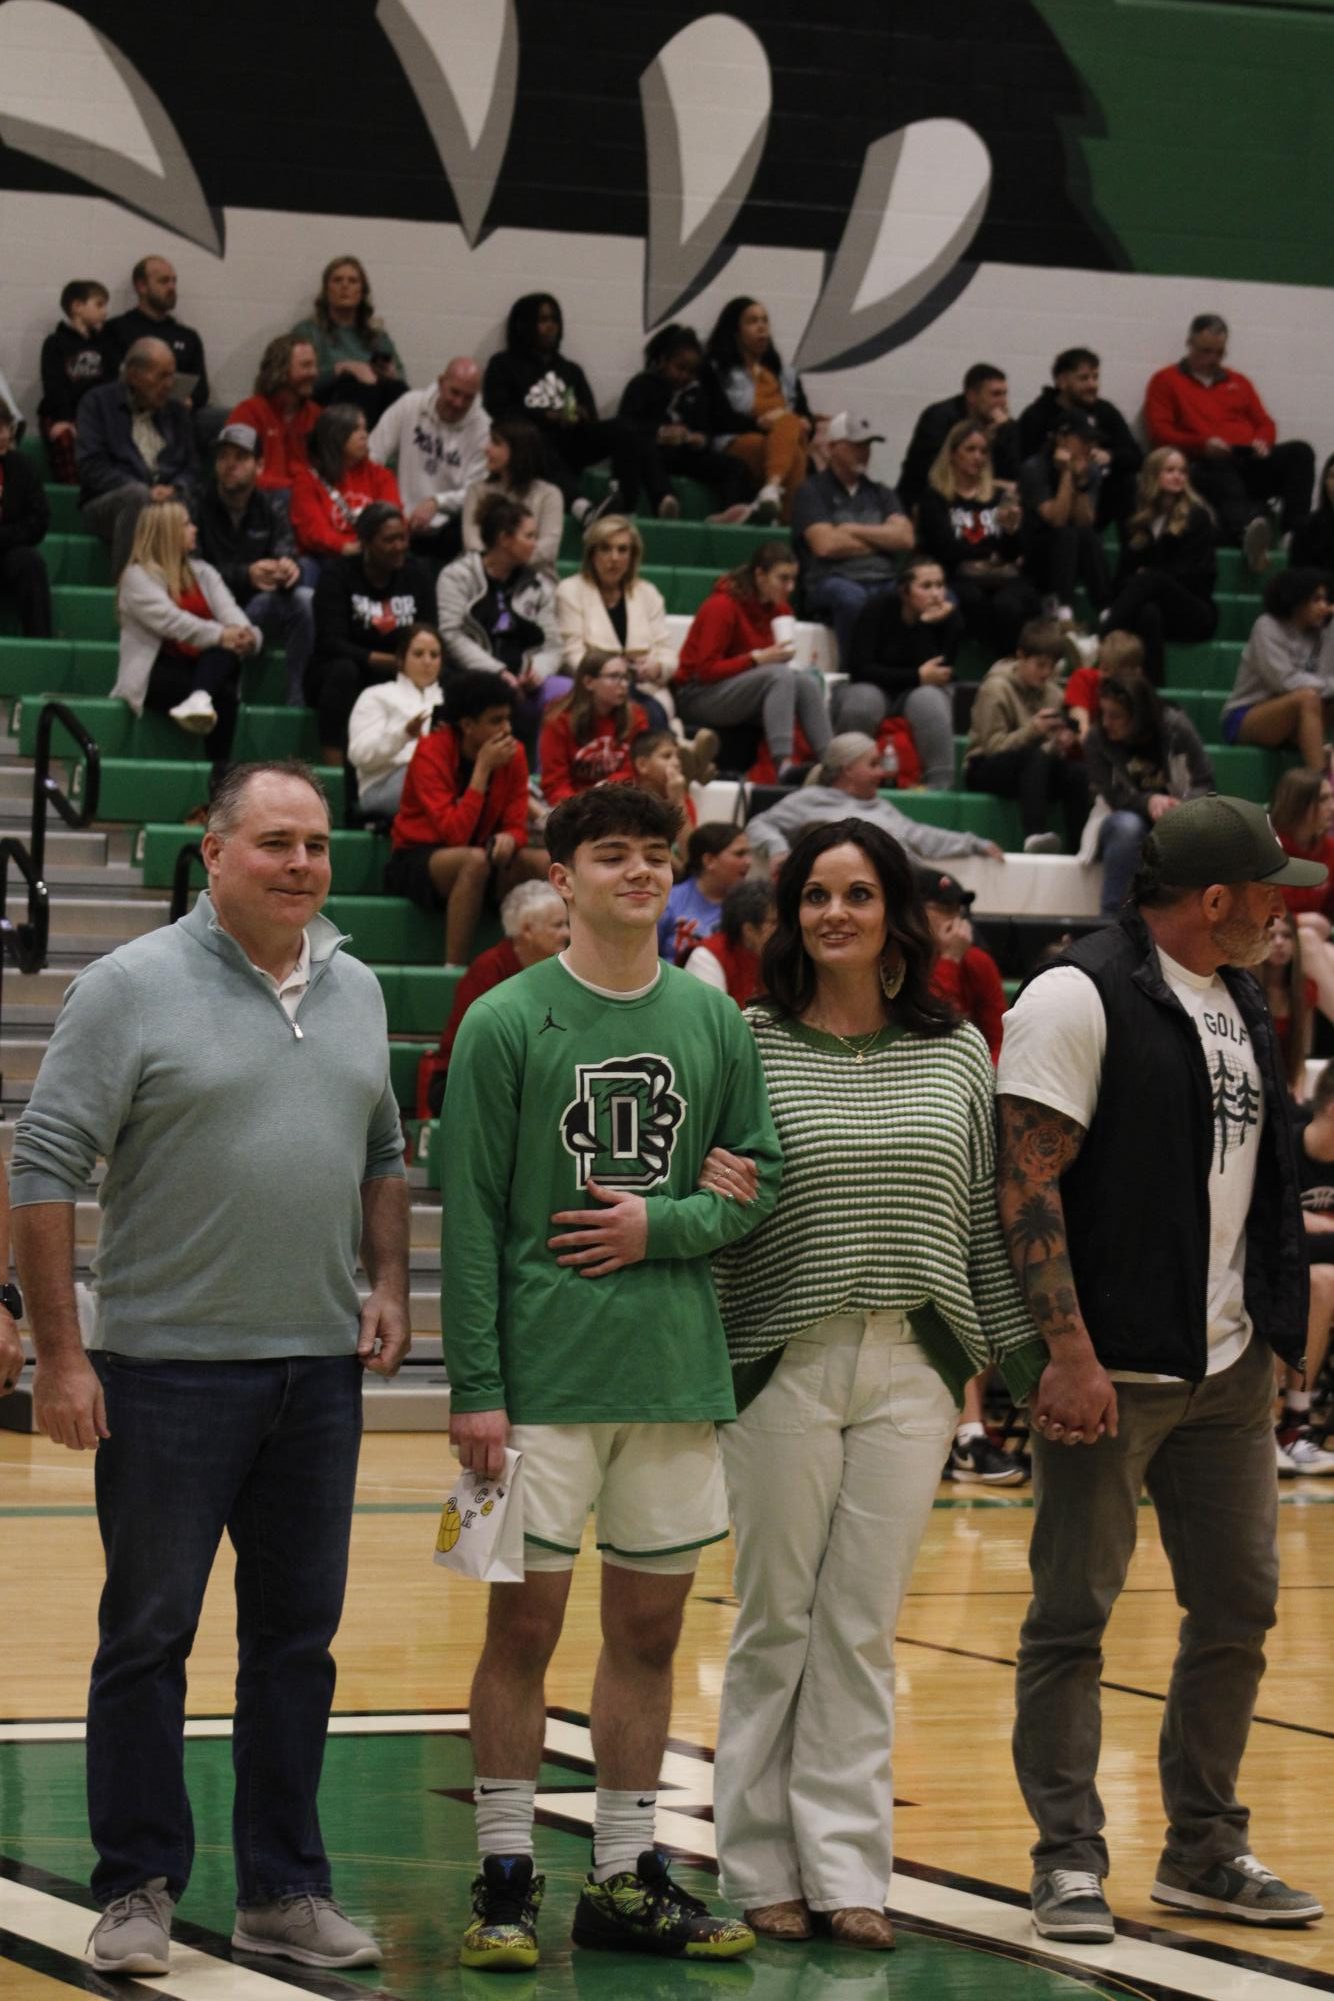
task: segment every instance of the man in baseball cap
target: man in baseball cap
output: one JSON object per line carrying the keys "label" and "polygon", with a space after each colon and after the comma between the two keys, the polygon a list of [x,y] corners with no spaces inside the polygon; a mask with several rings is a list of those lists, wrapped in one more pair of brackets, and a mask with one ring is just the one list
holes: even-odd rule
{"label": "man in baseball cap", "polygon": [[290,706],[303,705],[303,682],[314,644],[313,581],[304,577],[287,513],[286,495],[263,490],[258,483],[261,439],[253,425],[237,421],[225,424],[218,435],[213,477],[201,500],[198,518],[199,554],[216,568],[251,623],[283,644],[286,664],[286,699]]}
{"label": "man in baseball cap", "polygon": [[1102,1884],[1110,1865],[1097,1786],[1099,1643],[1135,1545],[1141,1486],[1154,1504],[1184,1619],[1162,1718],[1160,1768],[1168,1832],[1149,1895],[1165,1906],[1263,1925],[1301,1925],[1324,1915],[1316,1897],[1288,1885],[1256,1858],[1236,1784],[1277,1602],[1274,1357],[1303,1366],[1308,1286],[1290,1101],[1273,1025],[1256,976],[1285,887],[1324,882],[1324,866],[1287,857],[1260,806],[1221,794],[1185,802],[1153,827],[1121,918],[1078,942],[1033,977],[1007,1017],[1000,1069],[1000,1206],[1015,1272],[1050,1355],[1031,1397],[1035,1503],[1030,1556],[1034,1596],[1020,1637],[1014,1755],[1021,1788],[1034,1823],[1032,1911],[1039,1934],[1068,1942],[1109,1942],[1114,1931]]}
{"label": "man in baseball cap", "polygon": [[[911,521],[893,490],[868,476],[871,446],[885,440],[868,417],[844,410],[831,417],[826,434],[827,466],[809,475],[798,490],[793,506],[792,535],[802,566],[809,613],[834,625],[842,669],[847,670],[852,628],[869,599],[895,586],[895,553],[910,550],[914,540]],[[870,684],[855,684],[843,691],[839,720],[841,728],[875,730],[885,711],[885,700]]]}

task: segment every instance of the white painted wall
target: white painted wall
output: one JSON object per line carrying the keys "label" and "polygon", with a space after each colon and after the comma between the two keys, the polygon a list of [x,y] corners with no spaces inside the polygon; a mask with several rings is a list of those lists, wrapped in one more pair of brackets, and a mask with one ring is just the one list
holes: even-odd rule
{"label": "white painted wall", "polygon": [[[470,251],[458,226],[236,210],[226,213],[226,254],[221,260],[101,198],[0,192],[1,367],[30,419],[36,411],[40,341],[57,321],[59,288],[69,277],[99,277],[112,288],[114,311],[133,302],[127,273],[139,256],[156,251],[171,257],[180,275],[180,317],[203,333],[218,401],[246,394],[265,341],[308,313],[321,267],[333,255],[357,253],[369,268],[378,307],[397,342],[414,384],[426,381],[454,354],[470,352],[483,362],[499,343],[507,306],[522,291],[550,288],[564,305],[569,353],[584,365],[604,408],[612,407],[642,350],[643,244],[627,238],[501,230]],[[1133,418],[1152,369],[1178,357],[1187,320],[1198,310],[1220,310],[1233,325],[1232,360],[1255,378],[1284,435],[1308,437],[1320,460],[1334,448],[1334,294],[1325,289],[988,265],[944,314],[914,341],[857,370],[807,377],[807,390],[816,409],[864,408],[888,435],[874,468],[884,478],[896,472],[914,416],[923,404],[955,390],[968,363],[984,358],[1008,369],[1015,412],[1046,383],[1053,353],[1077,341],[1102,353],[1104,391]],[[793,353],[818,298],[824,267],[816,253],[740,248],[684,316],[704,335],[722,302],[740,290],[766,299],[782,351]]]}

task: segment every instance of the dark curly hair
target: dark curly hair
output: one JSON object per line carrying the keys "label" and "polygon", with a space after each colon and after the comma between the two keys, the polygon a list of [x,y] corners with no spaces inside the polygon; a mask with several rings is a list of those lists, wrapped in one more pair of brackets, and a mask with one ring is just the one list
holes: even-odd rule
{"label": "dark curly hair", "polygon": [[660,840],[670,846],[678,834],[683,816],[680,809],[637,787],[623,784],[595,786],[562,802],[550,814],[545,830],[547,849],[552,861],[568,865],[580,845],[618,835],[649,840]]}
{"label": "dark curly hair", "polygon": [[801,1016],[809,1006],[816,990],[816,970],[803,941],[800,922],[801,898],[817,860],[831,849],[848,844],[858,847],[872,866],[880,885],[886,909],[885,949],[896,946],[904,959],[904,978],[900,991],[889,1007],[894,1022],[914,1034],[935,1038],[952,1032],[960,1023],[954,1010],[930,989],[930,975],[936,951],[913,867],[902,845],[871,822],[855,816],[814,827],[800,839],[784,861],[776,882],[776,927],[764,949],[761,964],[763,1001],[780,1019]]}

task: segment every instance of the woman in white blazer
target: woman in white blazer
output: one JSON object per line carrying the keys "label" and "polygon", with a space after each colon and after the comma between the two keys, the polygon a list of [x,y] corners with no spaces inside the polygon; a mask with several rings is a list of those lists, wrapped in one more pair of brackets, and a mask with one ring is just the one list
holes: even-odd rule
{"label": "woman in white blazer", "polygon": [[180,502],[168,501],[148,504],[139,515],[128,563],[118,583],[118,613],[121,627],[118,675],[112,691],[140,715],[145,710],[167,714],[186,732],[205,736],[205,748],[217,769],[228,762],[236,726],[242,661],[260,651],[263,635],[246,618],[214,567],[192,558],[197,529]]}
{"label": "woman in white blazer", "polygon": [[[664,600],[658,588],[640,575],[644,552],[642,538],[632,519],[611,513],[596,520],[585,533],[581,571],[561,582],[555,595],[564,666],[570,675],[589,650],[625,657],[633,666],[636,693],[642,704],[647,696],[651,719],[658,728],[675,709],[666,687],[676,669],[678,656],[670,641]],[[651,714],[655,703],[663,713],[659,719]]]}
{"label": "woman in white blazer", "polygon": [[364,815],[391,819],[398,811],[407,767],[422,736],[429,731],[443,696],[440,679],[444,653],[439,633],[430,625],[416,622],[400,631],[394,648],[399,668],[393,681],[372,683],[359,695],[349,718],[348,761],[356,770],[359,806]]}

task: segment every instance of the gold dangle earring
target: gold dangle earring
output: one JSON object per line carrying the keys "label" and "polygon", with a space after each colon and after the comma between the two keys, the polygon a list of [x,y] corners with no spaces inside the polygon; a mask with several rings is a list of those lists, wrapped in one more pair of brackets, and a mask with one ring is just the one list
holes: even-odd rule
{"label": "gold dangle earring", "polygon": [[895,1000],[903,987],[906,975],[906,960],[900,951],[895,969],[891,972],[887,970],[885,962],[881,961],[880,972],[880,983],[886,1001],[891,1002]]}

